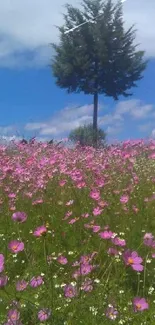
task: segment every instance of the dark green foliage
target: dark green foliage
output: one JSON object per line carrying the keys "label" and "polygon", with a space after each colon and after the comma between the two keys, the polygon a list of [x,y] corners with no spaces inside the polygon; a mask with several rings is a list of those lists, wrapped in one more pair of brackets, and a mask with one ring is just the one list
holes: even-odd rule
{"label": "dark green foliage", "polygon": [[[64,16],[65,23],[62,27],[58,27],[60,34],[60,43],[52,45],[55,51],[55,55],[51,64],[54,76],[55,76],[57,85],[62,88],[66,88],[69,93],[74,92],[83,92],[94,96],[94,105],[93,128],[97,130],[98,96],[100,94],[114,98],[116,101],[120,95],[127,97],[133,94],[127,90],[136,86],[136,82],[142,78],[142,73],[145,68],[147,63],[144,59],[144,51],[138,51],[135,42],[136,36],[134,26],[132,26],[127,30],[124,29],[124,25],[122,7],[122,3],[120,0],[115,4],[110,0],[82,0],[82,9],[75,8],[67,3],[66,8],[67,12]],[[65,31],[85,22],[88,20],[94,20],[95,23],[88,22],[71,32],[65,35]]]}
{"label": "dark green foliage", "polygon": [[[93,126],[93,125],[91,124],[87,125],[81,126],[70,132],[69,139],[74,142],[74,143],[79,142],[81,146],[93,146],[94,144],[94,137],[96,136],[96,132],[93,128]],[[98,128],[97,133],[97,143],[99,147],[105,145],[105,141],[106,135],[104,131],[102,129]]]}

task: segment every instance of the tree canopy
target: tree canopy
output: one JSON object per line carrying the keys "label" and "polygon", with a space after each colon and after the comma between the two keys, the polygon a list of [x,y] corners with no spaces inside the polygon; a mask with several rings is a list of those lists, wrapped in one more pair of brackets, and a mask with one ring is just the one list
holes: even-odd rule
{"label": "tree canopy", "polygon": [[[60,36],[60,40],[58,44],[52,44],[55,52],[51,65],[58,86],[67,89],[68,93],[75,92],[77,93],[82,92],[93,95],[94,99],[93,128],[97,130],[98,100],[98,95],[103,94],[111,97],[117,100],[120,95],[127,97],[132,95],[132,88],[137,86],[137,81],[142,78],[142,74],[146,66],[147,62],[144,58],[144,51],[137,50],[137,44],[135,43],[136,33],[133,25],[125,31],[124,27],[122,1],[118,0],[116,4],[111,0],[82,0],[81,8],[76,8],[70,4],[66,4],[66,12],[64,15],[64,25],[59,27]],[[71,29],[81,24],[83,25],[66,34],[66,30]]]}

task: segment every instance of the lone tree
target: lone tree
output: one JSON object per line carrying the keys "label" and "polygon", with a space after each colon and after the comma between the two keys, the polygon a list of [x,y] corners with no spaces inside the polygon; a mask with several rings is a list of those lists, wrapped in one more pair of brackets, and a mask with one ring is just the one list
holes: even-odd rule
{"label": "lone tree", "polygon": [[[65,23],[62,27],[58,27],[60,34],[60,40],[59,44],[51,44],[56,52],[51,64],[54,76],[56,77],[56,84],[62,88],[66,88],[68,93],[75,92],[82,92],[93,95],[94,100],[93,127],[97,134],[98,98],[99,94],[112,97],[116,100],[122,95],[127,97],[133,94],[127,91],[136,86],[136,82],[142,78],[142,73],[146,67],[147,61],[144,60],[144,51],[138,51],[135,42],[136,32],[133,25],[127,31],[124,28],[122,1],[120,0],[115,4],[110,0],[82,0],[82,9],[75,8],[72,5],[66,4],[67,13],[63,15]],[[66,30],[74,29],[66,34]],[[79,28],[74,28],[79,25]]]}
{"label": "lone tree", "polygon": [[[95,132],[93,128],[93,124],[89,124],[87,125],[79,126],[79,127],[71,131],[69,135],[69,139],[74,143],[79,142],[80,145],[83,146],[92,146],[94,143],[94,132]],[[97,137],[97,143],[99,147],[103,147],[105,145],[105,141],[106,135],[104,131],[102,129],[98,128],[97,130],[97,134],[96,139]]]}

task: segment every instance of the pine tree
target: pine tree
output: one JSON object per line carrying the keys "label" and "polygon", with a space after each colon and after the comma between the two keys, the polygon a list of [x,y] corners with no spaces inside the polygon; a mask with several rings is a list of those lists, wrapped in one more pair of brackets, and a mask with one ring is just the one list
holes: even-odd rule
{"label": "pine tree", "polygon": [[[58,27],[60,34],[60,40],[59,44],[52,44],[55,54],[51,64],[54,76],[56,77],[56,84],[62,88],[66,88],[68,93],[75,92],[82,92],[93,95],[94,100],[93,127],[97,134],[98,98],[100,94],[111,97],[117,100],[121,94],[126,97],[133,95],[128,90],[136,86],[136,82],[142,78],[142,72],[146,69],[147,62],[144,58],[144,51],[138,51],[135,42],[136,32],[133,25],[126,31],[124,27],[122,4],[120,0],[115,4],[110,0],[82,0],[82,9],[76,8],[68,4],[66,6],[67,13],[63,15],[65,23],[62,27]],[[81,24],[83,25],[66,34],[65,30],[73,28]]]}

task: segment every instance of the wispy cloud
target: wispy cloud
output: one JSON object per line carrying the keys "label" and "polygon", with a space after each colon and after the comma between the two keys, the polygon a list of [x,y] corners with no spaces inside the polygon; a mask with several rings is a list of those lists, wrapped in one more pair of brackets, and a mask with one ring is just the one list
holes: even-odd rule
{"label": "wispy cloud", "polygon": [[3,136],[7,136],[15,132],[16,132],[16,126],[12,125],[8,126],[0,126],[0,136],[3,135]]}
{"label": "wispy cloud", "polygon": [[[150,120],[155,119],[154,112],[154,106],[152,105],[146,104],[139,100],[134,100],[130,100],[122,101],[118,103],[115,107],[114,112],[109,114],[104,114],[104,106],[99,105],[99,110],[98,125],[105,130],[108,135],[117,134],[121,133],[126,123],[130,119],[136,121],[146,120]],[[25,126],[25,129],[31,131],[37,130],[41,136],[60,136],[68,133],[72,130],[76,128],[81,125],[87,124],[92,122],[93,110],[93,105],[85,105],[79,107],[73,106],[65,108],[59,112],[50,120],[39,123],[30,123]]]}
{"label": "wispy cloud", "polygon": [[40,122],[34,123],[29,123],[25,125],[25,130],[28,131],[34,131],[38,130],[40,135],[43,136],[49,135],[58,137],[56,136],[62,135],[69,132],[79,126],[85,124],[92,122],[93,106],[91,105],[86,105],[77,107],[75,106],[67,107],[60,111],[54,116],[49,120],[44,122],[38,123]]}
{"label": "wispy cloud", "polygon": [[119,125],[121,126],[116,125],[118,126],[114,125],[116,126],[108,126],[106,130],[106,134],[110,137],[115,135],[115,136],[119,134],[120,134],[123,129],[123,126]]}
{"label": "wispy cloud", "polygon": [[25,128],[26,131],[31,131],[40,130],[48,125],[45,123],[27,123],[24,128]]}
{"label": "wispy cloud", "polygon": [[[58,41],[58,30],[54,27],[57,26],[62,25],[63,21],[64,4],[67,2],[79,7],[80,5],[78,0],[59,0],[55,1],[47,0],[13,0],[15,1],[8,0],[0,1],[0,35],[1,39],[0,46],[0,66],[11,67],[15,67],[26,66],[30,67],[35,66],[44,66],[49,63],[49,60],[52,54],[49,44]],[[141,48],[147,51],[147,55],[151,56],[155,56],[155,37],[153,28],[154,24],[155,0],[128,0],[123,4],[124,12],[124,20],[127,27],[134,23],[136,24],[137,32],[137,42],[141,44]]]}
{"label": "wispy cloud", "polygon": [[[0,126],[0,135],[10,136],[14,134],[20,135],[24,133],[24,135],[30,137],[36,135],[37,138],[48,139],[52,138],[59,139],[68,136],[71,130],[75,129],[81,125],[92,123],[93,115],[93,105],[86,105],[80,106],[72,105],[59,111],[52,116],[47,120],[39,121],[35,121],[32,123],[28,123],[24,125],[18,126],[18,133],[16,126]],[[149,104],[144,103],[139,100],[132,100],[121,101],[114,107],[113,113],[104,113],[107,111],[104,105],[99,104],[99,110],[98,123],[99,127],[104,129],[107,134],[109,138],[116,135],[120,135],[128,128],[128,124],[133,125],[139,134],[149,135],[154,128],[155,123],[155,119],[154,106]]]}
{"label": "wispy cloud", "polygon": [[117,106],[116,107],[116,114],[121,115],[119,116],[129,115],[134,119],[138,120],[139,119],[144,119],[151,116],[153,114],[153,110],[154,106],[150,104],[145,104],[141,101],[139,100],[133,99],[131,100],[123,101],[119,102]]}
{"label": "wispy cloud", "polygon": [[144,134],[145,133],[149,134],[148,133],[150,134],[150,132],[153,127],[155,123],[155,121],[153,121],[151,122],[146,123],[139,125],[138,126],[138,130],[142,133]]}
{"label": "wispy cloud", "polygon": [[150,138],[155,138],[155,129],[153,129],[150,136],[152,137]]}

